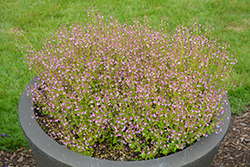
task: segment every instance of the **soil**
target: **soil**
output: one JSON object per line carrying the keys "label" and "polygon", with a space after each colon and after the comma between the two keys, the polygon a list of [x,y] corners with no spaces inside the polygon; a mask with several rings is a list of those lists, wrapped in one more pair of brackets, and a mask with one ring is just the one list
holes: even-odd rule
{"label": "soil", "polygon": [[[250,109],[249,111],[242,113],[240,117],[232,113],[232,117],[230,125],[229,130],[220,147],[210,167],[250,167]],[[12,152],[1,150],[0,153],[0,167],[39,167],[35,164],[35,160],[31,150],[26,150],[24,147],[19,149]]]}

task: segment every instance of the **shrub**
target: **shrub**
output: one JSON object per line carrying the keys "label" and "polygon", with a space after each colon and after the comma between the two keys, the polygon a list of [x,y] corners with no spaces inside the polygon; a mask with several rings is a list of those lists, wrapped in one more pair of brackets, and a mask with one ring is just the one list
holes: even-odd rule
{"label": "shrub", "polygon": [[[113,155],[110,159],[115,160],[122,156],[127,160],[137,160],[150,159],[170,154],[183,149],[201,138],[214,131],[215,126],[219,127],[221,120],[218,119],[220,115],[226,112],[222,104],[222,98],[231,86],[229,75],[236,61],[228,50],[229,45],[217,43],[216,39],[208,35],[206,27],[195,24],[190,28],[182,26],[177,27],[175,32],[168,33],[165,27],[167,22],[162,20],[159,27],[155,29],[151,27],[150,19],[146,18],[142,24],[138,19],[134,20],[134,25],[121,24],[112,17],[107,18],[88,10],[89,18],[86,25],[73,24],[71,27],[63,26],[49,37],[42,42],[43,46],[41,51],[37,51],[31,46],[16,45],[23,51],[25,60],[30,69],[36,73],[39,81],[36,86],[31,88],[28,94],[32,100],[35,112],[34,116],[49,136],[62,145],[76,152],[89,156],[108,153],[109,156]],[[19,34],[26,39],[24,33],[19,30]],[[99,158],[108,158],[104,155],[99,155]]]}

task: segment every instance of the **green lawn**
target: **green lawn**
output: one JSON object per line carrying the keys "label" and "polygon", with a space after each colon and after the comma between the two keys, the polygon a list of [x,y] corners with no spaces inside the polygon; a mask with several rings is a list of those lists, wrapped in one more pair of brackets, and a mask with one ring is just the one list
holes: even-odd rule
{"label": "green lawn", "polygon": [[84,22],[86,17],[85,9],[96,6],[96,10],[106,15],[110,14],[116,17],[121,23],[126,22],[132,24],[132,19],[137,17],[142,18],[146,15],[152,19],[153,26],[157,26],[162,16],[168,16],[169,30],[173,30],[176,26],[181,25],[190,26],[194,21],[194,19],[200,19],[200,23],[212,27],[211,34],[230,44],[232,53],[236,52],[236,56],[238,62],[232,75],[232,80],[234,80],[236,85],[235,89],[229,91],[230,101],[233,112],[239,114],[244,111],[250,104],[250,13],[250,0],[158,0],[74,0],[68,1],[38,0],[34,1],[30,0],[2,0],[0,4],[0,101],[0,134],[5,134],[9,137],[0,136],[0,149],[8,150],[12,151],[23,146],[28,149],[29,147],[19,124],[18,115],[18,103],[21,95],[26,86],[35,74],[29,71],[22,59],[22,55],[15,45],[15,34],[14,30],[17,25],[24,31],[31,42],[38,50],[41,46],[38,41],[46,37],[59,28],[61,24],[67,24]]}

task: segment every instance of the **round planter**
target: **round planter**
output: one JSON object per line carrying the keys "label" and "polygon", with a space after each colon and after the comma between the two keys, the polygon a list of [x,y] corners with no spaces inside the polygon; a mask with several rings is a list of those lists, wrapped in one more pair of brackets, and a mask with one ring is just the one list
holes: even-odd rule
{"label": "round planter", "polygon": [[[192,146],[186,148],[176,153],[159,158],[149,160],[139,161],[112,161],[95,158],[86,156],[72,151],[60,145],[52,139],[43,131],[38,123],[31,117],[34,110],[31,109],[32,105],[31,101],[24,91],[20,99],[18,111],[20,124],[26,138],[31,148],[36,161],[36,164],[40,167],[177,167],[181,166],[190,167],[210,167],[214,157],[215,156],[220,145],[228,130],[231,118],[231,111],[228,99],[224,106],[229,112],[223,122],[225,123],[221,125],[222,131],[217,134],[213,133],[207,137],[202,137],[199,141],[195,142]],[[29,85],[34,85],[35,81],[32,79]]]}

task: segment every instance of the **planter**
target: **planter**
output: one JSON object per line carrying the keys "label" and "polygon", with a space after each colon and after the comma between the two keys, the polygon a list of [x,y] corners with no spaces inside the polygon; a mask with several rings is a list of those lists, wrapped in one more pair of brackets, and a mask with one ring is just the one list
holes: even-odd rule
{"label": "planter", "polygon": [[[221,124],[222,131],[216,134],[213,133],[207,137],[203,137],[198,141],[191,146],[176,153],[163,157],[149,160],[139,161],[128,161],[124,162],[118,161],[112,161],[95,158],[82,155],[78,153],[72,151],[60,145],[52,139],[42,130],[40,126],[31,116],[34,111],[31,109],[32,105],[31,101],[24,91],[20,99],[18,111],[19,115],[19,119],[22,129],[31,148],[35,158],[36,162],[39,167],[177,167],[181,166],[190,167],[210,167],[214,157],[215,156],[220,145],[228,130],[231,118],[230,107],[228,99],[224,106],[230,113],[226,116],[230,118],[228,119],[225,117],[223,126]],[[35,84],[33,80],[28,84],[30,85]]]}

